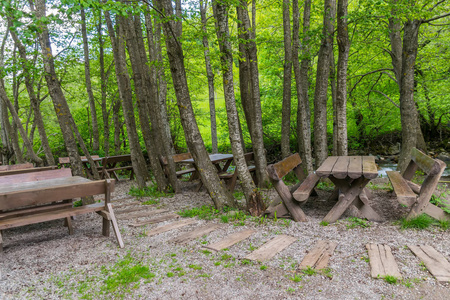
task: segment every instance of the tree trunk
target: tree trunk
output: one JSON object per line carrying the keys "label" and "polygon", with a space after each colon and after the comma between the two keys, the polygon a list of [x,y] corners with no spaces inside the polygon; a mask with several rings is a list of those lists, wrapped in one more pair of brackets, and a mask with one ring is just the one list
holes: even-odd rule
{"label": "tree trunk", "polygon": [[[333,50],[332,49],[333,55],[330,55],[330,82],[331,96],[333,111],[333,132],[332,137],[333,141],[332,155],[335,156],[337,155],[338,142],[337,117],[337,104],[336,100],[337,96],[336,85],[336,67],[334,54],[334,50]],[[333,42],[332,47],[334,49],[334,43]]]}
{"label": "tree trunk", "polygon": [[284,70],[283,77],[283,96],[282,111],[281,134],[281,149],[282,157],[284,158],[288,157],[291,153],[290,148],[290,130],[291,98],[291,85],[292,63],[292,48],[291,44],[290,11],[290,0],[283,0],[283,21],[284,43],[285,56],[283,70]]}
{"label": "tree trunk", "polygon": [[402,172],[406,169],[411,153],[412,148],[417,146],[417,124],[418,118],[414,100],[414,69],[418,46],[418,35],[420,24],[421,24],[419,20],[409,20],[404,23],[404,31],[402,55],[402,65],[400,83],[400,108],[402,131],[402,144],[398,164],[398,169]]}
{"label": "tree trunk", "polygon": [[310,28],[310,24],[311,0],[306,0],[304,5],[303,24],[302,58],[301,64],[299,64],[299,50],[300,46],[299,37],[299,9],[298,0],[293,0],[293,45],[292,49],[293,53],[292,57],[294,70],[298,102],[297,113],[297,133],[299,150],[302,160],[304,163],[304,168],[308,174],[313,172],[311,140],[311,116],[308,93],[309,87],[309,77],[308,75],[311,63],[309,28]]}
{"label": "tree trunk", "polygon": [[330,57],[332,54],[332,43],[334,30],[335,6],[335,0],[325,0],[324,15],[323,22],[324,26],[322,31],[323,37],[319,52],[316,76],[316,83],[314,99],[314,148],[316,169],[320,166],[328,156],[327,139],[327,91],[329,75]]}
{"label": "tree trunk", "polygon": [[254,158],[256,169],[256,175],[259,187],[265,187],[268,183],[268,177],[266,171],[267,163],[264,145],[262,120],[261,101],[260,96],[258,63],[256,41],[255,34],[251,25],[248,12],[248,8],[246,0],[241,0],[237,8],[238,19],[242,22],[238,27],[241,26],[241,31],[240,35],[245,42],[244,45],[248,67],[248,94],[249,98],[241,97],[244,108],[247,107],[244,111],[249,127],[254,154]]}
{"label": "tree trunk", "polygon": [[91,113],[92,128],[93,136],[93,147],[94,152],[99,150],[99,131],[98,126],[97,115],[95,105],[95,99],[93,93],[91,84],[90,71],[90,66],[89,49],[87,36],[86,23],[85,12],[82,6],[81,8],[81,24],[84,54],[85,76],[85,80],[86,88],[89,100],[89,104]]}
{"label": "tree trunk", "polygon": [[115,155],[119,155],[121,152],[121,141],[120,136],[122,125],[120,118],[121,105],[121,101],[117,99],[113,105],[113,114],[114,134],[114,151]]}
{"label": "tree trunk", "polygon": [[212,153],[218,153],[218,143],[217,130],[216,119],[215,102],[214,79],[214,74],[212,70],[210,54],[209,44],[206,26],[207,22],[206,17],[207,1],[200,0],[200,11],[202,26],[202,30],[203,36],[202,41],[204,49],[205,62],[206,70],[208,81],[209,103],[210,113],[211,133]]}
{"label": "tree trunk", "polygon": [[348,34],[348,27],[347,22],[348,14],[347,10],[348,4],[348,0],[338,0],[337,19],[337,38],[339,53],[338,59],[337,76],[336,112],[337,134],[337,156],[348,156],[347,125],[347,115],[346,111],[347,103],[347,80],[348,60],[350,45]]}
{"label": "tree trunk", "polygon": [[[221,53],[221,60],[223,79],[223,84],[229,131],[232,150],[236,167],[236,171],[239,177],[242,188],[246,198],[248,208],[251,208],[250,213],[255,216],[259,215],[264,212],[265,206],[262,200],[261,195],[253,182],[250,172],[248,170],[246,161],[244,157],[244,150],[241,145],[239,128],[238,123],[238,115],[234,93],[233,72],[233,59],[229,33],[228,20],[228,6],[215,0],[213,3],[213,10],[216,21],[216,31]],[[242,21],[242,12],[240,12],[241,16]],[[241,7],[241,10],[246,9]],[[250,205],[255,203],[257,205]]]}
{"label": "tree trunk", "polygon": [[[221,209],[224,205],[235,206],[234,200],[230,192],[222,183],[219,179],[216,169],[211,162],[208,154],[205,148],[194,114],[188,88],[186,73],[184,65],[184,60],[183,51],[180,40],[175,29],[181,27],[180,20],[171,20],[164,20],[163,27],[166,38],[166,47],[170,65],[174,88],[180,113],[181,121],[185,134],[186,142],[196,164],[202,181],[213,201],[217,209]],[[156,3],[165,16],[169,18],[173,17],[173,8],[170,0],[159,0]]]}
{"label": "tree trunk", "polygon": [[110,11],[104,11],[104,13],[113,50],[116,74],[120,98],[122,102],[122,105],[129,143],[131,157],[133,169],[135,174],[137,183],[139,188],[144,188],[146,185],[145,180],[148,176],[146,165],[140,146],[136,128],[130,80],[125,60],[126,58],[125,48],[123,34],[123,30],[119,25],[117,29],[118,32],[117,37],[113,27],[109,12]]}

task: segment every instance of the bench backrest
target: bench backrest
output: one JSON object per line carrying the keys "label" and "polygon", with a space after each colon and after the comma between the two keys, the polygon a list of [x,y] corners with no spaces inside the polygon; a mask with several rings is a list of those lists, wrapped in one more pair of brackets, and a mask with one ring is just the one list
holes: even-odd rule
{"label": "bench backrest", "polygon": [[292,155],[275,164],[270,165],[266,168],[270,179],[275,181],[279,181],[290,172],[293,171],[301,182],[306,177],[300,165],[301,165],[302,161],[298,153]]}
{"label": "bench backrest", "polygon": [[407,180],[411,180],[414,176],[417,169],[419,169],[426,173],[428,176],[432,176],[436,175],[440,173],[445,169],[446,165],[445,163],[437,159],[434,159],[428,156],[421,151],[414,147],[411,152],[411,160],[402,176]]}
{"label": "bench backrest", "polygon": [[[172,156],[174,163],[178,163],[179,162],[187,159],[191,159],[192,158],[192,154],[190,153],[179,153],[181,154],[176,154]],[[163,156],[161,156],[160,159],[161,164],[164,166],[165,166],[168,164],[167,157]]]}
{"label": "bench backrest", "polygon": [[24,164],[6,165],[0,166],[0,171],[17,170],[32,168],[34,167],[32,163],[22,163]]}
{"label": "bench backrest", "polygon": [[48,170],[52,170],[57,168],[57,166],[47,166],[45,167],[40,167],[24,169],[12,170],[4,171],[0,171],[0,177],[2,176],[6,176],[18,174],[22,174],[27,173],[44,171]]}
{"label": "bench backrest", "polygon": [[108,164],[123,162],[131,162],[131,155],[129,154],[127,155],[110,156],[102,158],[102,166],[104,167]]}
{"label": "bench backrest", "polygon": [[[59,157],[59,164],[70,164],[70,158],[68,157]],[[98,156],[100,155],[91,155],[91,158],[95,159],[100,157]],[[85,156],[81,156],[82,161],[83,160],[85,160],[88,158]]]}
{"label": "bench backrest", "polygon": [[3,176],[0,177],[0,185],[8,185],[17,184],[25,182],[38,181],[52,179],[68,177],[72,177],[71,169],[67,168],[63,168],[61,169],[48,170],[42,171],[34,172],[18,174]]}

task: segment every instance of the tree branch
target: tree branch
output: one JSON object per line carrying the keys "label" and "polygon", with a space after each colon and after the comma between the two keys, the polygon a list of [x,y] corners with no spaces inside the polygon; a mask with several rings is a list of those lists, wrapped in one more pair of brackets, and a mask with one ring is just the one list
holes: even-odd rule
{"label": "tree branch", "polygon": [[375,92],[380,94],[389,100],[392,104],[398,108],[400,108],[400,106],[396,103],[388,96],[380,91],[376,90],[370,90],[369,93],[371,92]]}
{"label": "tree branch", "polygon": [[445,17],[450,16],[450,12],[447,13],[442,15],[436,16],[432,18],[425,20],[422,21],[422,23],[429,23],[429,22],[437,20]]}

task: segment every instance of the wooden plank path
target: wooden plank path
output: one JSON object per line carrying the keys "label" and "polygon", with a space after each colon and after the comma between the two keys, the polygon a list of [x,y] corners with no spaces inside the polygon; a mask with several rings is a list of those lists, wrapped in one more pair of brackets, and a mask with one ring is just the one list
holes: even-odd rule
{"label": "wooden plank path", "polygon": [[313,268],[318,270],[326,268],[328,264],[329,259],[333,254],[338,243],[330,241],[325,241],[319,240],[315,246],[304,258],[300,264],[299,267],[300,270],[307,269],[308,267]]}
{"label": "wooden plank path", "polygon": [[157,214],[169,212],[169,210],[165,209],[157,209],[155,210],[145,211],[141,213],[130,214],[124,215],[120,215],[119,218],[121,220],[135,219],[145,217],[149,217]]}
{"label": "wooden plank path", "polygon": [[193,240],[218,229],[224,225],[221,224],[207,224],[205,225],[197,228],[190,232],[186,234],[183,234],[170,240],[169,241],[169,242],[179,244],[185,244]]}
{"label": "wooden plank path", "polygon": [[430,246],[424,245],[407,245],[410,249],[425,265],[430,272],[436,279],[437,281],[442,282],[450,282],[450,264],[443,255]]}
{"label": "wooden plank path", "polygon": [[158,223],[169,220],[174,219],[180,218],[180,216],[176,214],[168,214],[160,216],[151,219],[140,222],[136,222],[129,225],[133,227],[138,227],[146,225]]}
{"label": "wooden plank path", "polygon": [[245,257],[247,259],[255,261],[260,261],[260,262],[268,260],[274,257],[275,255],[283,250],[297,240],[297,238],[291,236],[285,235],[279,235],[268,242],[256,250]]}
{"label": "wooden plank path", "polygon": [[215,243],[205,246],[203,247],[214,251],[219,251],[229,247],[249,237],[254,233],[256,232],[255,230],[251,229],[246,229],[248,230],[243,230],[229,235],[227,236],[223,239]]}
{"label": "wooden plank path", "polygon": [[379,244],[373,244],[371,243],[366,245],[368,252],[370,261],[371,271],[371,277],[376,278],[383,278],[387,276],[393,276],[399,279],[403,278],[398,268],[398,266],[392,254],[390,246]]}
{"label": "wooden plank path", "polygon": [[197,222],[197,220],[193,219],[185,219],[183,220],[182,220],[175,222],[156,228],[151,231],[147,233],[147,236],[152,236],[172,230],[180,228],[188,225],[193,224]]}
{"label": "wooden plank path", "polygon": [[137,206],[139,207],[135,207],[124,209],[121,208],[123,207],[119,207],[120,210],[117,213],[116,211],[116,215],[120,215],[132,212],[141,211],[154,208],[152,206],[142,205]]}

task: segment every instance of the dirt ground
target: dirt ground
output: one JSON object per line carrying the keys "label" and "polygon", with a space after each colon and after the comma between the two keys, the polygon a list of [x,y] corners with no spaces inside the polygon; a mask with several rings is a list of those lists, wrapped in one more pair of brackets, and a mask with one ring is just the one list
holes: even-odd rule
{"label": "dirt ground", "polygon": [[[285,219],[272,220],[250,217],[226,223],[220,217],[209,220],[199,220],[195,224],[150,237],[146,233],[171,221],[137,228],[129,226],[134,220],[121,220],[120,208],[115,209],[125,245],[125,249],[120,249],[113,235],[106,237],[101,235],[101,217],[94,213],[77,217],[74,221],[75,234],[69,236],[61,220],[26,226],[3,231],[4,250],[0,263],[0,299],[209,299],[248,299],[253,298],[280,299],[450,299],[450,285],[437,282],[434,278],[406,246],[410,244],[430,244],[450,261],[450,231],[435,225],[425,230],[401,229],[398,220],[407,215],[407,209],[398,204],[393,193],[387,190],[385,179],[376,179],[371,186],[371,205],[385,220],[379,223],[367,222],[365,227],[348,218],[357,212],[350,210],[336,223],[325,226],[319,224],[334,203],[327,201],[330,191],[320,189],[318,197],[310,198],[303,208],[308,218],[308,222],[296,223]],[[403,278],[396,283],[391,284],[382,279],[371,279],[367,252],[365,247],[366,243],[382,243],[390,246]],[[206,192],[194,193],[195,183],[183,183],[183,193],[168,197],[159,198],[153,209],[163,208],[172,212],[213,204]],[[330,240],[339,243],[326,271],[308,274],[298,271],[297,266],[318,240]],[[243,258],[248,254],[279,234],[286,234],[296,237],[297,241],[265,263],[253,263]],[[256,229],[256,233],[249,238],[225,250],[215,253],[204,250],[203,245],[216,242],[230,234],[248,228]],[[221,228],[185,245],[175,245],[168,240],[188,232],[201,224],[222,223]],[[127,194],[132,183],[126,181],[117,184],[114,196],[115,204],[134,203],[138,205],[150,198],[133,199]],[[264,191],[265,200],[270,201],[278,196],[274,190]]]}

